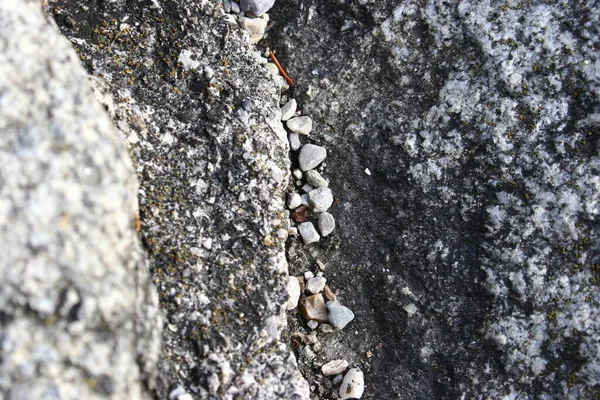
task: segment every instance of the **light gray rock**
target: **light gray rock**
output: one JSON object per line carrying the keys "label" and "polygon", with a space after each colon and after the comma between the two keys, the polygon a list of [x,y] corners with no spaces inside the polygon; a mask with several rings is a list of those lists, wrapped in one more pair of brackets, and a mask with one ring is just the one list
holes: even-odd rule
{"label": "light gray rock", "polygon": [[352,368],[347,372],[341,385],[339,391],[339,396],[343,399],[360,399],[364,392],[365,387],[364,382],[364,377],[363,373],[360,369],[356,368]]}
{"label": "light gray rock", "polygon": [[310,193],[314,188],[310,185],[308,184],[304,184],[302,187],[302,191],[306,193]]}
{"label": "light gray rock", "polygon": [[291,310],[297,307],[298,303],[301,293],[299,281],[296,277],[291,276],[288,278],[288,282],[286,286],[286,291],[289,297],[289,298],[286,304],[286,309]]}
{"label": "light gray rock", "polygon": [[318,225],[320,233],[324,237],[328,236],[335,228],[335,219],[329,212],[324,212],[319,215],[318,221]]}
{"label": "light gray rock", "polygon": [[294,192],[295,193],[290,193],[287,195],[288,199],[287,200],[287,204],[289,209],[295,209],[302,205],[302,199],[300,195],[298,193]]}
{"label": "light gray rock", "polygon": [[305,176],[307,183],[316,188],[319,187],[328,187],[329,183],[325,180],[319,172],[314,170],[310,170],[305,173]]}
{"label": "light gray rock", "polygon": [[297,179],[302,179],[303,175],[302,171],[301,170],[296,168],[292,171],[292,175]]}
{"label": "light gray rock", "polygon": [[309,135],[312,130],[312,119],[307,116],[300,116],[289,119],[286,123],[287,127],[293,132],[303,135]]}
{"label": "light gray rock", "polygon": [[317,328],[319,325],[318,321],[314,320],[310,320],[308,321],[307,322],[307,326],[311,329],[313,330]]}
{"label": "light gray rock", "polygon": [[324,161],[327,155],[327,151],[324,147],[312,144],[306,144],[300,149],[299,158],[299,166],[302,171],[307,171],[316,168],[320,163]]}
{"label": "light gray rock", "polygon": [[324,376],[331,376],[340,374],[344,372],[349,365],[347,361],[342,359],[333,360],[321,366],[321,370]]}
{"label": "light gray rock", "polygon": [[328,311],[328,318],[329,322],[334,328],[339,329],[343,329],[347,324],[353,320],[355,316],[353,312],[348,308],[341,305],[338,301],[334,300],[335,301],[329,301],[325,304]]}
{"label": "light gray rock", "polygon": [[311,222],[305,222],[298,225],[298,230],[303,239],[305,244],[309,244],[319,242],[320,236],[314,226]]}
{"label": "light gray rock", "polygon": [[302,145],[298,134],[292,132],[288,134],[288,140],[292,151],[297,151]]}
{"label": "light gray rock", "polygon": [[326,187],[321,187],[316,189],[312,190],[308,193],[309,197],[309,205],[314,212],[321,213],[326,211],[330,208],[334,201],[332,193],[330,189]]}
{"label": "light gray rock", "polygon": [[139,399],[151,397],[144,380],[153,387],[160,348],[161,322],[157,295],[151,283],[139,240],[134,229],[134,217],[138,211],[136,177],[124,143],[105,110],[95,98],[78,56],[66,39],[49,24],[37,1],[3,0],[0,5],[0,165],[0,241],[3,250],[0,259],[0,312],[2,319],[0,381],[0,398],[28,399],[51,398],[116,398]]}
{"label": "light gray rock", "polygon": [[320,293],[324,288],[326,284],[326,278],[318,276],[316,277],[309,278],[306,284],[306,288],[310,293],[315,294]]}
{"label": "light gray rock", "polygon": [[290,99],[281,109],[281,119],[282,121],[286,121],[293,117],[296,111],[297,107],[297,103],[295,99]]}
{"label": "light gray rock", "polygon": [[239,3],[235,1],[231,1],[231,12],[235,14],[239,14],[241,10],[240,7]]}
{"label": "light gray rock", "polygon": [[309,195],[307,194],[303,194],[301,195],[302,205],[305,206],[309,207]]}
{"label": "light gray rock", "polygon": [[255,44],[259,42],[263,38],[267,24],[267,21],[261,18],[256,18],[240,17],[239,20],[240,27],[247,32],[249,33],[250,43]]}
{"label": "light gray rock", "polygon": [[256,16],[260,16],[266,12],[274,6],[275,0],[241,0],[240,4],[240,8],[245,12]]}

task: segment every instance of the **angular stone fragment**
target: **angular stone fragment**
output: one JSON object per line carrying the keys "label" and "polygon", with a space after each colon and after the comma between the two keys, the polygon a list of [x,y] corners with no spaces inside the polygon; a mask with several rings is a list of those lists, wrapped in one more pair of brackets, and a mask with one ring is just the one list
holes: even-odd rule
{"label": "angular stone fragment", "polygon": [[306,285],[306,289],[310,292],[314,294],[319,293],[323,290],[326,284],[326,278],[317,276],[318,277],[313,277],[308,280]]}
{"label": "angular stone fragment", "polygon": [[305,222],[298,225],[298,229],[302,237],[305,244],[311,244],[309,243],[319,242],[320,237],[317,231],[314,226],[311,222]]}
{"label": "angular stone fragment", "polygon": [[328,187],[329,183],[322,177],[320,173],[314,170],[308,170],[305,175],[307,183],[312,186],[316,188],[321,187]]}
{"label": "angular stone fragment", "polygon": [[319,215],[318,223],[319,231],[320,231],[322,236],[324,237],[329,235],[335,228],[335,220],[333,216],[329,213],[328,212],[324,212]]}
{"label": "angular stone fragment", "polygon": [[250,41],[253,45],[254,44],[261,40],[264,35],[267,24],[267,21],[261,18],[252,18],[240,17],[239,21],[241,28],[249,33]]}
{"label": "angular stone fragment", "polygon": [[299,155],[299,166],[302,171],[307,171],[313,169],[326,159],[327,153],[325,148],[317,145],[311,144],[305,144],[301,149]]}
{"label": "angular stone fragment", "polygon": [[288,282],[286,286],[286,291],[288,294],[289,298],[286,304],[286,309],[291,310],[297,307],[299,299],[301,292],[300,287],[300,283],[296,277],[291,276],[288,278]]}
{"label": "angular stone fragment", "polygon": [[287,200],[288,208],[291,209],[295,209],[301,205],[302,205],[302,200],[301,196],[297,193],[293,192],[295,193],[289,193],[287,196]]}
{"label": "angular stone fragment", "polygon": [[252,14],[256,16],[260,16],[267,12],[267,11],[273,7],[275,0],[241,0],[240,7],[245,13]]}
{"label": "angular stone fragment", "polygon": [[350,322],[355,318],[354,314],[348,307],[342,306],[339,302],[334,300],[335,301],[328,301],[326,307],[329,313],[328,318],[329,323],[336,329],[342,329]]}
{"label": "angular stone fragment", "polygon": [[286,123],[287,127],[293,132],[303,135],[309,135],[312,129],[312,119],[307,116],[300,116],[289,119]]}
{"label": "angular stone fragment", "polygon": [[314,212],[321,213],[326,211],[330,208],[333,203],[333,197],[332,193],[330,189],[325,187],[319,187],[319,188],[312,190],[308,193],[309,197],[309,205]]}
{"label": "angular stone fragment", "polygon": [[305,319],[310,320],[315,320],[324,323],[328,322],[328,318],[327,311],[323,297],[320,293],[315,295],[311,296],[300,299],[300,308],[301,312]]}
{"label": "angular stone fragment", "polygon": [[293,117],[296,111],[297,107],[297,103],[295,99],[290,99],[281,109],[281,119],[282,121],[286,121]]}
{"label": "angular stone fragment", "polygon": [[364,392],[364,378],[363,373],[360,369],[352,368],[347,372],[341,385],[339,391],[339,396],[343,399],[360,399]]}
{"label": "angular stone fragment", "polygon": [[349,364],[346,360],[339,359],[337,360],[333,360],[321,366],[321,370],[324,376],[331,376],[335,375],[340,374],[345,371]]}

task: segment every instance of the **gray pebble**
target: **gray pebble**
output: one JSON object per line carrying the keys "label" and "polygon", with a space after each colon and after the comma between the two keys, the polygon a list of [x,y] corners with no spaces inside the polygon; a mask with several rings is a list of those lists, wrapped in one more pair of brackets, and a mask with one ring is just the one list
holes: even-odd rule
{"label": "gray pebble", "polygon": [[333,330],[332,326],[328,324],[321,324],[319,327],[319,331],[323,333],[331,333]]}
{"label": "gray pebble", "polygon": [[302,191],[306,193],[309,193],[315,188],[313,187],[312,186],[308,184],[304,184],[302,187]]}
{"label": "gray pebble", "polygon": [[290,145],[291,150],[294,151],[299,150],[302,145],[298,134],[293,132],[288,134],[288,138]]}
{"label": "gray pebble", "polygon": [[307,116],[300,116],[292,118],[286,122],[287,127],[293,132],[304,135],[308,135],[312,129],[312,119]]}
{"label": "gray pebble", "polygon": [[222,4],[223,8],[226,13],[230,13],[231,11],[231,1],[229,0],[223,0]]}
{"label": "gray pebble", "polygon": [[307,326],[311,329],[313,330],[317,328],[319,324],[316,320],[310,320],[307,322]]}
{"label": "gray pebble", "polygon": [[273,7],[275,0],[241,0],[240,5],[241,9],[245,12],[258,16],[260,16],[266,12]]}
{"label": "gray pebble", "polygon": [[337,386],[340,385],[343,380],[343,375],[341,374],[334,377],[332,384],[333,382],[333,386]]}
{"label": "gray pebble", "polygon": [[305,244],[315,243],[320,241],[320,237],[317,231],[314,226],[311,222],[305,222],[298,225],[298,229],[302,237]]}
{"label": "gray pebble", "polygon": [[327,236],[334,230],[335,226],[335,220],[333,216],[329,213],[328,212],[324,212],[319,215],[318,223],[319,231],[320,231],[322,236]]}
{"label": "gray pebble", "polygon": [[348,308],[341,305],[338,301],[334,300],[335,301],[329,301],[325,304],[328,311],[328,318],[329,322],[334,328],[339,329],[343,329],[347,324],[353,320],[355,316],[353,312]]}
{"label": "gray pebble", "polygon": [[301,170],[304,171],[312,170],[325,160],[327,153],[325,148],[317,145],[311,144],[305,144],[301,149],[299,155],[299,165]]}
{"label": "gray pebble", "polygon": [[287,202],[289,210],[290,209],[294,209],[302,205],[302,200],[301,196],[297,193],[293,192],[295,193],[290,193],[289,192]]}
{"label": "gray pebble", "polygon": [[321,213],[327,211],[333,203],[333,197],[332,193],[330,189],[325,187],[320,187],[309,192],[309,205],[314,212]]}
{"label": "gray pebble", "polygon": [[231,12],[237,14],[241,13],[240,12],[240,4],[235,1],[231,1]]}
{"label": "gray pebble", "polygon": [[306,284],[306,288],[310,293],[315,294],[320,293],[324,288],[326,284],[326,278],[317,276],[318,277],[313,277],[309,279],[308,280]]}
{"label": "gray pebble", "polygon": [[329,183],[324,179],[320,173],[314,170],[308,170],[305,175],[307,183],[316,188],[319,187],[328,187]]}
{"label": "gray pebble", "polygon": [[308,207],[309,205],[309,195],[307,194],[302,194],[301,197],[302,202],[301,204]]}
{"label": "gray pebble", "polygon": [[293,176],[297,179],[302,179],[303,175],[302,171],[299,169],[294,169],[292,172]]}
{"label": "gray pebble", "polygon": [[281,119],[282,121],[286,121],[293,117],[296,111],[297,107],[297,103],[295,99],[290,99],[281,109],[281,115],[282,113]]}

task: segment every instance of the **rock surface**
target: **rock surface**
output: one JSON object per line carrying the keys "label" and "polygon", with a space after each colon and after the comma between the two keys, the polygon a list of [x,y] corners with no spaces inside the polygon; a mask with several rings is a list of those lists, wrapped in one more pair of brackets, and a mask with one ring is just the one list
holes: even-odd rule
{"label": "rock surface", "polygon": [[0,399],[116,398],[147,399],[156,382],[156,367],[160,350],[161,322],[156,291],[152,284],[135,229],[137,180],[123,141],[91,90],[87,76],[70,44],[45,18],[37,1],[5,0],[0,3],[0,213],[0,242],[2,246],[0,261],[0,360]]}
{"label": "rock surface", "polygon": [[[303,271],[318,258],[327,262],[329,286],[346,290],[342,301],[358,315],[351,328],[336,332],[337,351],[324,350],[316,360],[346,358],[351,364],[362,359],[368,393],[373,399],[474,398],[590,398],[598,392],[600,353],[592,349],[600,345],[599,231],[598,227],[600,110],[598,2],[526,2],[364,1],[360,0],[317,2],[299,0],[294,6],[276,4],[270,12],[273,25],[267,43],[281,54],[294,54],[285,65],[296,76],[295,100],[320,129],[311,132],[310,142],[326,147],[330,186],[341,204],[335,210],[338,234],[322,237],[318,247],[303,249],[300,243],[289,246],[291,271]],[[315,373],[312,362],[301,366],[315,388],[315,396],[334,397],[330,381]],[[412,303],[417,311],[409,318],[403,308]]]}

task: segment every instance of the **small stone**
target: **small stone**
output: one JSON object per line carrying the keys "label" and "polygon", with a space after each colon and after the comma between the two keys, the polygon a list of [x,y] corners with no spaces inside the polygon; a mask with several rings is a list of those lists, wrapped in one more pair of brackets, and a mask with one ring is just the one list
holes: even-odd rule
{"label": "small stone", "polygon": [[323,297],[320,293],[315,295],[311,296],[300,299],[300,309],[303,315],[306,320],[314,320],[325,323],[328,322],[328,318],[327,311]]}
{"label": "small stone", "polygon": [[298,231],[296,227],[290,227],[289,229],[288,227],[288,232],[289,236],[296,236],[298,233]]}
{"label": "small stone", "polygon": [[301,196],[297,193],[293,192],[295,193],[290,193],[287,195],[288,199],[287,198],[288,208],[291,209],[295,209],[302,205],[302,200]]}
{"label": "small stone", "polygon": [[325,270],[326,266],[321,260],[317,259],[316,262],[317,265],[319,269],[324,270]]}
{"label": "small stone", "polygon": [[296,277],[291,276],[288,278],[288,282],[286,286],[286,291],[289,297],[289,298],[285,306],[287,310],[292,310],[298,306],[298,304],[301,292],[300,287],[300,283]]}
{"label": "small stone", "polygon": [[329,183],[324,179],[320,173],[314,170],[308,170],[305,175],[307,183],[316,188],[321,187],[328,187]]}
{"label": "small stone", "polygon": [[302,145],[298,134],[293,132],[288,134],[288,139],[290,146],[291,150],[294,151],[298,150]]}
{"label": "small stone", "polygon": [[231,11],[231,1],[229,0],[223,0],[222,4],[223,8],[226,13],[230,13]]}
{"label": "small stone", "polygon": [[318,326],[319,325],[317,321],[313,320],[309,320],[307,323],[307,326],[311,329],[315,330]]}
{"label": "small stone", "polygon": [[319,231],[320,231],[322,236],[327,236],[334,230],[335,226],[335,220],[333,216],[329,213],[328,212],[324,212],[319,215],[318,223]]}
{"label": "small stone", "polygon": [[240,7],[244,12],[252,14],[256,16],[260,16],[266,12],[273,7],[275,0],[241,0]]}
{"label": "small stone", "polygon": [[330,288],[326,285],[324,288],[324,294],[328,301],[333,301],[337,299],[336,295],[332,292]]}
{"label": "small stone", "polygon": [[307,116],[300,116],[289,119],[286,123],[287,127],[293,132],[303,135],[309,135],[312,129],[312,119]]}
{"label": "small stone", "polygon": [[323,333],[329,333],[333,332],[333,329],[331,325],[327,324],[321,324],[319,327],[319,331]]}
{"label": "small stone", "polygon": [[298,225],[298,229],[302,237],[305,244],[309,244],[319,242],[320,236],[314,226],[311,222],[305,222]]}
{"label": "small stone", "polygon": [[278,229],[276,233],[279,240],[285,241],[288,237],[288,231],[285,229],[282,228]]}
{"label": "small stone", "polygon": [[292,172],[293,176],[297,179],[302,179],[303,175],[302,171],[299,169],[294,169]]}
{"label": "small stone", "polygon": [[317,145],[311,144],[305,144],[301,149],[299,153],[299,166],[302,171],[307,171],[313,169],[326,159],[327,153],[325,148]]}
{"label": "small stone", "polygon": [[307,280],[306,287],[308,291],[314,294],[320,293],[324,288],[326,284],[326,278],[320,277],[314,277]]}
{"label": "small stone", "polygon": [[309,206],[314,212],[321,213],[326,211],[330,208],[333,203],[333,197],[332,193],[330,189],[325,187],[320,187],[313,190],[308,193],[309,197]]}
{"label": "small stone", "polygon": [[295,99],[290,99],[281,109],[281,115],[282,113],[281,119],[282,121],[286,121],[293,117],[296,111],[297,105],[297,103]]}
{"label": "small stone", "polygon": [[339,374],[341,375],[336,375],[332,382],[333,386],[338,386],[343,380],[343,375]]}
{"label": "small stone", "polygon": [[304,276],[296,276],[297,280],[298,279],[300,286],[300,291],[301,293],[304,292],[305,288],[305,280]]}
{"label": "small stone", "polygon": [[254,18],[240,17],[239,21],[241,28],[249,33],[250,41],[253,44],[255,44],[261,40],[264,35],[267,23],[264,19],[258,18]]}
{"label": "small stone", "polygon": [[343,399],[359,399],[362,397],[364,390],[364,378],[363,373],[360,369],[356,368],[352,368],[347,372],[341,385],[339,391],[339,396]]}
{"label": "small stone", "polygon": [[301,197],[302,205],[306,207],[310,206],[309,205],[309,195],[307,194],[302,194]]}
{"label": "small stone", "polygon": [[308,281],[310,279],[314,277],[314,276],[313,272],[309,271],[306,271],[304,274],[304,279]]}
{"label": "small stone", "polygon": [[346,307],[341,305],[338,301],[334,300],[335,301],[328,301],[326,307],[329,313],[328,318],[329,323],[336,329],[342,329],[350,322],[355,318],[354,313],[350,309]]}
{"label": "small stone", "polygon": [[314,187],[312,187],[312,186],[308,184],[304,184],[302,187],[302,191],[305,191],[303,192],[308,193],[314,189]]}
{"label": "small stone", "polygon": [[308,344],[307,346],[304,347],[302,351],[304,355],[308,360],[312,360],[315,356],[315,354]]}
{"label": "small stone", "polygon": [[346,360],[339,359],[337,360],[333,360],[321,366],[321,370],[324,376],[331,376],[340,374],[345,371],[349,364]]}
{"label": "small stone", "polygon": [[238,2],[234,1],[232,1],[231,4],[231,12],[237,14],[239,14],[241,10],[240,11],[240,6]]}

